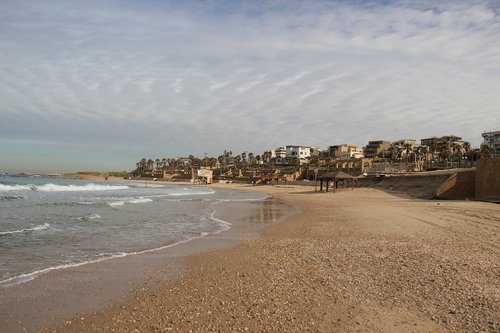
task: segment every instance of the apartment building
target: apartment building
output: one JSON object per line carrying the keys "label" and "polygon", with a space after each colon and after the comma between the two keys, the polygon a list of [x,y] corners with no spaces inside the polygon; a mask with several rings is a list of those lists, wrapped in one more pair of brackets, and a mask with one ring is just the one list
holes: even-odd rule
{"label": "apartment building", "polygon": [[500,155],[500,131],[494,131],[490,132],[486,132],[482,133],[483,141],[482,145],[485,146],[489,147],[490,150],[492,154],[496,155]]}
{"label": "apartment building", "polygon": [[337,145],[331,146],[328,148],[329,156],[337,159],[360,158],[364,157],[363,152],[363,151],[353,144],[340,144],[342,145]]}
{"label": "apartment building", "polygon": [[378,140],[376,141],[369,141],[367,146],[365,146],[364,151],[364,156],[367,158],[374,158],[384,154],[391,146],[391,142],[389,141],[382,140]]}

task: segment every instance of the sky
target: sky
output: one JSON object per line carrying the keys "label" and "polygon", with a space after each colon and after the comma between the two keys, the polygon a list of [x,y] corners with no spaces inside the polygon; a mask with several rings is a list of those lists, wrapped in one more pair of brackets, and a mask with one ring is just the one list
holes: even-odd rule
{"label": "sky", "polygon": [[500,0],[409,1],[231,0],[182,1],[140,0],[75,1],[69,0],[1,0],[0,5],[0,172],[50,172],[132,170],[141,158],[175,158],[181,156],[217,156],[228,150],[236,154],[246,151],[256,154],[285,145],[312,145],[325,149],[330,145],[353,143],[361,147],[371,140],[417,139],[452,134],[461,136],[475,147],[482,143],[482,131],[500,130]]}

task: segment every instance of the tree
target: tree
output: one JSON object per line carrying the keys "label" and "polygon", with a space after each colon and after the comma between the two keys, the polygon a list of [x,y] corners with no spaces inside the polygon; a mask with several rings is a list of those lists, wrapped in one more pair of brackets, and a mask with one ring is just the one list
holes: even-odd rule
{"label": "tree", "polygon": [[479,157],[482,158],[489,158],[491,155],[491,150],[489,146],[485,145],[481,145],[479,153]]}
{"label": "tree", "polygon": [[447,142],[443,142],[439,145],[437,150],[439,155],[442,160],[447,160],[450,155],[450,144]]}
{"label": "tree", "polygon": [[154,161],[152,159],[148,159],[147,162],[147,167],[148,171],[152,171],[153,169]]}
{"label": "tree", "polygon": [[431,159],[434,160],[436,152],[438,151],[438,139],[434,137],[435,138],[431,138],[428,142],[428,152],[432,153],[431,154]]}
{"label": "tree", "polygon": [[406,169],[408,169],[408,167],[409,157],[412,155],[413,151],[413,145],[409,143],[406,143],[403,145],[402,152],[404,152],[405,160]]}
{"label": "tree", "polygon": [[254,155],[251,151],[249,154],[248,152],[248,161],[250,165],[254,165],[255,163]]}

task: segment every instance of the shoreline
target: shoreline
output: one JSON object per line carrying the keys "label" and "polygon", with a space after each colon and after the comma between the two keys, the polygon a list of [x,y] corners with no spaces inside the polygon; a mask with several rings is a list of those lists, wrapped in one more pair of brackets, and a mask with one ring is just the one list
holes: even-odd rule
{"label": "shoreline", "polygon": [[498,205],[478,202],[419,200],[395,196],[375,189],[341,190],[336,193],[315,193],[301,187],[288,186],[258,187],[220,184],[215,186],[253,191],[266,191],[276,198],[302,208],[299,213],[287,217],[284,222],[264,228],[258,237],[250,237],[230,249],[222,249],[195,254],[188,258],[185,274],[175,281],[160,280],[154,287],[137,290],[133,298],[120,307],[116,307],[60,325],[52,332],[90,332],[171,331],[175,332],[248,331],[296,332],[300,331],[339,332],[444,332],[497,331],[500,326],[498,319],[499,283],[498,275],[500,212]]}
{"label": "shoreline", "polygon": [[[198,253],[235,246],[244,238],[255,236],[265,224],[245,222],[246,214],[250,216],[260,209],[268,209],[279,202],[271,198],[251,202],[242,202],[236,201],[220,202],[213,206],[214,212],[212,218],[230,223],[229,229],[162,247],[158,249],[152,249],[120,257],[115,257],[100,261],[58,269],[37,276],[33,280],[0,289],[0,321],[5,323],[3,328],[10,332],[36,332],[53,327],[83,313],[93,313],[123,302],[131,298],[135,290],[152,287],[160,280],[174,281],[180,277],[185,270],[188,257]],[[280,211],[285,216],[292,213],[292,207],[282,206]],[[188,184],[177,184],[183,186]]]}
{"label": "shoreline", "polygon": [[237,184],[212,184],[212,187],[266,193],[276,199],[301,209],[278,224],[266,225],[258,232],[241,238],[229,248],[208,248],[192,253],[180,260],[183,270],[171,278],[172,271],[166,269],[174,258],[160,258],[157,270],[131,288],[129,294],[116,294],[113,304],[102,305],[97,311],[78,315],[69,320],[53,317],[51,332],[90,332],[171,331],[175,332],[239,331],[401,332],[442,332],[497,331],[500,327],[497,315],[500,298],[498,267],[500,255],[500,209],[497,205],[484,202],[424,200],[398,196],[376,189],[339,190],[335,193],[315,193],[312,189],[301,186],[256,186]]}

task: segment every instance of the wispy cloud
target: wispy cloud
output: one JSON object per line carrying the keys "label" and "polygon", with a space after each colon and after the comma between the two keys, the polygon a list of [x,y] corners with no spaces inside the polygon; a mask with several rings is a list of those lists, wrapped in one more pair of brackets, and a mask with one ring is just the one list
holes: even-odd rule
{"label": "wispy cloud", "polygon": [[0,101],[0,140],[33,140],[72,143],[86,142],[111,149],[118,144],[128,145],[131,156],[218,153],[224,149],[260,151],[290,142],[325,146],[342,142],[352,142],[362,145],[371,139],[394,139],[454,133],[478,145],[481,131],[492,128],[492,119],[498,119],[500,100],[500,7],[496,1],[323,1],[312,1],[268,1],[250,2],[228,1],[149,1],[133,2],[111,1],[3,1],[0,5]]}

